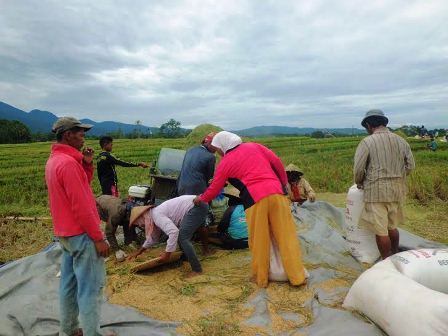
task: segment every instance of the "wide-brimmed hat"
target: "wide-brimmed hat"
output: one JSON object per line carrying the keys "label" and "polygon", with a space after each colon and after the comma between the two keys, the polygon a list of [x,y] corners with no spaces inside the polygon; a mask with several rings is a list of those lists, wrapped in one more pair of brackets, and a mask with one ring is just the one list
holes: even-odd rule
{"label": "wide-brimmed hat", "polygon": [[154,205],[149,205],[147,206],[136,206],[132,208],[130,217],[129,224],[130,226],[134,225],[135,221],[146,211],[154,207]]}
{"label": "wide-brimmed hat", "polygon": [[86,131],[90,130],[93,126],[94,125],[88,124],[84,124],[75,118],[71,117],[61,117],[53,124],[52,128],[52,132],[58,134],[62,133],[76,127],[84,129]]}
{"label": "wide-brimmed hat", "polygon": [[224,196],[229,197],[241,198],[240,197],[240,191],[236,188],[233,186],[229,185],[224,188],[224,193],[223,191]]}
{"label": "wide-brimmed hat", "polygon": [[366,113],[364,118],[361,123],[361,124],[365,129],[367,126],[367,119],[371,117],[377,117],[382,118],[385,122],[386,126],[388,122],[388,118],[385,115],[383,111],[379,109],[373,109],[366,112]]}
{"label": "wide-brimmed hat", "polygon": [[285,171],[288,172],[296,172],[300,174],[298,175],[303,175],[303,173],[301,169],[295,165],[293,164],[288,164],[290,165],[286,166]]}

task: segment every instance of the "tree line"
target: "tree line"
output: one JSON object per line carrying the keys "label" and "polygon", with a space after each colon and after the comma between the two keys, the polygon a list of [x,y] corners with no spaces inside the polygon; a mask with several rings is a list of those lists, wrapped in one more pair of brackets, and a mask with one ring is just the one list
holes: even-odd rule
{"label": "tree line", "polygon": [[[15,120],[0,119],[0,144],[9,144],[35,142],[55,141],[55,135],[52,131],[46,132],[36,132],[32,133],[30,129],[22,122]],[[137,129],[136,127],[131,133],[125,133],[121,130],[113,131],[103,135],[109,135],[115,139],[126,138],[134,139],[135,138],[178,138],[183,137],[189,134],[192,130],[181,129],[181,122],[171,119],[169,121],[161,125],[158,131],[153,133],[152,131],[145,132],[139,127],[141,124],[138,120],[136,123]],[[86,133],[86,138],[93,139],[99,138],[100,137]]]}
{"label": "tree line", "polygon": [[[38,132],[32,133],[28,127],[20,121],[14,120],[8,120],[0,119],[0,143],[5,144],[52,141],[55,140],[55,134],[51,132]],[[109,135],[115,139],[126,138],[134,139],[137,138],[177,138],[184,137],[189,134],[192,130],[181,129],[181,122],[171,119],[161,125],[157,132],[152,132],[149,128],[147,132],[142,131],[140,121],[136,121],[136,127],[131,133],[125,133],[120,130],[109,132],[104,135]],[[422,136],[424,135],[445,136],[447,133],[445,129],[438,129],[428,130],[423,126],[406,125],[392,131],[397,132],[401,132],[406,136],[410,137],[418,135]],[[352,136],[348,134],[332,134],[319,130],[307,135],[313,138],[337,137]],[[98,137],[87,133],[87,138],[93,139],[97,139]],[[277,135],[280,136],[292,136],[290,135]]]}

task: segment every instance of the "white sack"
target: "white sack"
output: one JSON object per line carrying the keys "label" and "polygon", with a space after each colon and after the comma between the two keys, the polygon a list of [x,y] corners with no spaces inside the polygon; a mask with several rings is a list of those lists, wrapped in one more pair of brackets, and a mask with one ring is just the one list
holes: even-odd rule
{"label": "white sack", "polygon": [[363,190],[359,189],[354,185],[348,190],[345,215],[346,223],[346,239],[350,252],[358,261],[373,264],[380,256],[379,250],[378,250],[374,233],[368,229],[359,227],[359,221],[364,207],[363,194]]}
{"label": "white sack", "polygon": [[[270,266],[268,279],[272,281],[288,281],[288,277],[284,269],[279,250],[276,241],[271,236],[270,255]],[[308,278],[309,274],[305,268],[305,277]]]}
{"label": "white sack", "polygon": [[397,270],[404,275],[425,286],[433,290],[448,294],[448,249],[420,249],[418,250],[411,250],[399,253],[394,255],[390,258]]}
{"label": "white sack", "polygon": [[269,280],[276,281],[288,281],[288,278],[283,266],[278,246],[275,240],[271,237],[270,254],[270,263],[269,276]]}
{"label": "white sack", "polygon": [[390,336],[448,336],[448,295],[443,293],[432,290],[401,274],[395,267],[392,261],[389,257],[366,271],[355,281],[344,302],[343,307],[347,309],[360,311],[382,328]]}

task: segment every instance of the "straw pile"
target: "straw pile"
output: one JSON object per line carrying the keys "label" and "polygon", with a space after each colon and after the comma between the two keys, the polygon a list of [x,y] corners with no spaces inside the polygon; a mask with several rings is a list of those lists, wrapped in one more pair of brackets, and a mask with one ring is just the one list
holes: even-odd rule
{"label": "straw pile", "polygon": [[210,124],[201,124],[192,130],[192,132],[186,137],[185,144],[185,149],[187,149],[196,145],[199,145],[203,139],[208,133],[213,132],[219,132],[223,130],[223,129],[218,126],[217,126]]}

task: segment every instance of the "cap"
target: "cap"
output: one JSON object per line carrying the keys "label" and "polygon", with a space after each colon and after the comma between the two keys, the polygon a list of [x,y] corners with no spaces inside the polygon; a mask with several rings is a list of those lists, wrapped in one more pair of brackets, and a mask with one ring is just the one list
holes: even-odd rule
{"label": "cap", "polygon": [[202,144],[210,144],[212,142],[213,138],[216,134],[216,132],[211,132],[205,136],[202,141]]}
{"label": "cap", "polygon": [[366,124],[368,118],[371,117],[380,117],[384,119],[387,125],[388,121],[388,119],[385,115],[383,111],[379,109],[374,109],[367,111],[364,118],[361,123],[361,124],[365,129],[367,125]]}
{"label": "cap", "polygon": [[84,124],[75,118],[71,117],[61,117],[53,124],[52,131],[54,133],[60,134],[75,127],[83,128],[87,131],[91,129],[94,126],[90,124]]}

